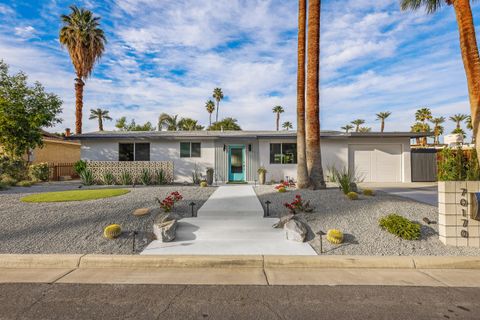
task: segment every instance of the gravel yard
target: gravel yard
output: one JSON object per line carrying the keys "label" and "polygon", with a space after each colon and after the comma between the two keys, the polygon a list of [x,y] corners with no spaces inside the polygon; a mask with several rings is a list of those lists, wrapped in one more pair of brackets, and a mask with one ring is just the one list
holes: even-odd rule
{"label": "gravel yard", "polygon": [[[436,207],[380,192],[373,197],[368,197],[361,195],[359,200],[355,201],[348,200],[337,188],[316,191],[306,190],[294,190],[283,193],[276,192],[272,186],[257,186],[256,191],[264,207],[267,200],[271,201],[270,210],[271,215],[278,216],[288,213],[283,204],[294,200],[295,195],[300,194],[304,200],[310,200],[315,210],[311,213],[303,214],[314,232],[321,230],[325,232],[329,229],[338,229],[345,233],[345,242],[340,245],[332,245],[323,237],[323,246],[324,254],[341,255],[480,255],[480,249],[446,246],[438,240],[438,224],[428,225],[421,220],[425,217],[433,221],[438,221],[438,212]],[[382,217],[392,213],[397,213],[422,224],[422,238],[418,241],[409,241],[403,240],[381,229],[378,225],[378,220]],[[320,243],[318,237],[309,243],[320,254]]]}
{"label": "gravel yard", "polygon": [[[28,188],[18,187],[5,191],[0,191],[0,253],[79,253],[132,254],[132,231],[138,231],[136,245],[138,254],[152,239],[152,231],[153,221],[156,215],[160,211],[155,197],[163,198],[173,191],[179,191],[184,197],[182,201],[176,204],[175,212],[184,216],[190,216],[191,210],[188,204],[193,201],[198,209],[214,191],[214,187],[204,188],[178,185],[127,188],[132,192],[121,196],[96,200],[73,202],[49,203],[23,203],[19,199],[32,193],[71,190],[78,190],[79,182],[68,182],[64,183],[41,184]],[[103,239],[103,229],[107,224],[117,223],[121,225],[124,232],[120,238],[113,240]],[[136,217],[132,215],[133,210],[144,207],[152,208],[153,212],[146,216]],[[101,188],[97,186],[83,189]]]}

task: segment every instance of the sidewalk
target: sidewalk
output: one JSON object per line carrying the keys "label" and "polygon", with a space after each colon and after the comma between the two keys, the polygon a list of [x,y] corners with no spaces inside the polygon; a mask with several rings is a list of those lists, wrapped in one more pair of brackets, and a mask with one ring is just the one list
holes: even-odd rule
{"label": "sidewalk", "polygon": [[146,255],[268,255],[316,255],[316,253],[308,243],[300,243],[287,240],[283,229],[275,229],[271,226],[279,219],[264,218],[263,208],[252,187],[248,185],[220,186],[198,211],[197,218],[185,218],[179,221],[176,238],[173,242],[165,243],[153,240],[141,254]]}
{"label": "sidewalk", "polygon": [[284,256],[124,256],[102,255],[4,255],[0,257],[0,283],[57,283],[80,284],[153,284],[186,285],[263,285],[267,286],[286,285],[312,285],[399,286],[441,287],[471,287],[480,288],[480,258],[476,257],[375,257],[329,256],[304,257]]}

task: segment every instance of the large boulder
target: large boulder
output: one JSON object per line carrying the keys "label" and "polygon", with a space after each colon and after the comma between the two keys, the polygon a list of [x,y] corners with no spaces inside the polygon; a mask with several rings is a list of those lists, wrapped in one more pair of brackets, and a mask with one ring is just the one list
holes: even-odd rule
{"label": "large boulder", "polygon": [[158,214],[156,218],[154,223],[157,224],[163,224],[161,223],[177,220],[177,221],[183,218],[180,215],[170,212],[166,213],[162,213]]}
{"label": "large boulder", "polygon": [[280,218],[278,222],[273,225],[273,228],[283,228],[285,224],[293,218],[294,218],[294,215],[292,214],[288,214],[281,217]]}
{"label": "large boulder", "polygon": [[161,223],[155,223],[153,227],[153,231],[157,239],[158,240],[162,242],[170,242],[174,240],[176,236],[176,229],[178,225],[177,219],[165,222]]}
{"label": "large boulder", "polygon": [[300,242],[304,242],[307,235],[308,231],[305,225],[300,221],[296,219],[291,219],[284,225],[284,229],[286,232],[286,236],[287,240],[295,241]]}

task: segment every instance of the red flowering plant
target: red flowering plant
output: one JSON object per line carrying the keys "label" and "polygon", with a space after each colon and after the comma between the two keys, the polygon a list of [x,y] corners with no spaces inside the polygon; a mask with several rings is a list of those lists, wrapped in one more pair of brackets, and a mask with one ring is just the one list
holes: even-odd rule
{"label": "red flowering plant", "polygon": [[295,184],[292,180],[288,181],[283,181],[279,184],[274,187],[278,192],[285,192],[289,189],[287,188],[295,188],[296,185]]}
{"label": "red flowering plant", "polygon": [[301,196],[297,194],[292,202],[288,203],[288,202],[283,205],[288,209],[290,213],[295,215],[296,213],[301,212],[311,212],[314,210],[313,209],[310,205],[310,201],[306,201],[305,203]]}
{"label": "red flowering plant", "polygon": [[165,199],[161,200],[157,197],[156,200],[164,211],[165,212],[171,212],[174,207],[175,203],[183,199],[183,197],[178,191],[174,191],[168,196]]}

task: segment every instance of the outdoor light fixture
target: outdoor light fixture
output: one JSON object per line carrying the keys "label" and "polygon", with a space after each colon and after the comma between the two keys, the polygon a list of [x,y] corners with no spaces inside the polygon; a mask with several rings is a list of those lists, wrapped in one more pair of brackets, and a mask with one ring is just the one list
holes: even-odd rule
{"label": "outdoor light fixture", "polygon": [[269,206],[271,203],[268,199],[265,203],[267,207],[266,212],[264,215],[264,217],[269,217]]}
{"label": "outdoor light fixture", "polygon": [[194,210],[194,206],[197,205],[193,202],[192,201],[189,205],[191,206],[191,216],[193,217],[197,217],[197,215],[195,211]]}
{"label": "outdoor light fixture", "polygon": [[323,245],[322,236],[326,234],[326,233],[321,230],[320,230],[316,233],[319,237],[320,241],[320,254],[324,253],[323,252]]}
{"label": "outdoor light fixture", "polygon": [[131,233],[133,237],[132,248],[132,253],[135,253],[135,245],[136,235],[139,233],[136,231],[134,231]]}

